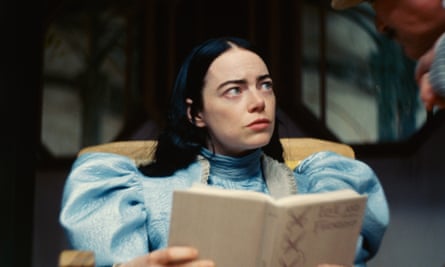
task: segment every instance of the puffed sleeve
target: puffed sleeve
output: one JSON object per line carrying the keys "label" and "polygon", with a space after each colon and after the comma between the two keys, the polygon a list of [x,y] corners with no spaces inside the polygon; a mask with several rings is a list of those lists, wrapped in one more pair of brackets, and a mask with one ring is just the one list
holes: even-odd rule
{"label": "puffed sleeve", "polygon": [[312,155],[301,162],[294,171],[297,183],[299,193],[312,193],[337,190],[342,189],[352,189],[361,194],[367,195],[368,197],[363,224],[360,237],[358,241],[355,262],[355,266],[366,266],[366,262],[374,256],[377,252],[389,222],[389,210],[385,195],[381,185],[375,174],[369,166],[362,162],[354,159],[344,157],[331,152],[321,152]]}
{"label": "puffed sleeve", "polygon": [[60,221],[73,248],[81,250],[91,250],[95,252],[97,266],[110,266],[114,263],[123,262],[149,251],[148,239],[146,223],[147,217],[142,191],[141,176],[133,162],[128,158],[118,155],[103,153],[92,153],[80,156],[74,163],[65,185],[60,216]]}

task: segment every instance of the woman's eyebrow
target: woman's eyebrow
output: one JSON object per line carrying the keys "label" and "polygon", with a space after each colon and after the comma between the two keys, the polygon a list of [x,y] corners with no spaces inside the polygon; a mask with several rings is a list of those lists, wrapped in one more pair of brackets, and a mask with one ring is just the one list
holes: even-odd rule
{"label": "woman's eyebrow", "polygon": [[265,74],[260,76],[257,78],[258,81],[266,79],[271,78],[271,75],[269,74]]}
{"label": "woman's eyebrow", "polygon": [[[222,83],[216,88],[219,89],[229,84],[245,84],[248,82],[244,79],[237,79],[233,80],[229,80]],[[266,74],[258,76],[257,81],[260,81],[266,79],[271,78],[270,74]]]}
{"label": "woman's eyebrow", "polygon": [[219,85],[217,89],[219,89],[229,84],[244,84],[248,82],[244,79],[240,79],[238,80],[229,80],[224,82]]}

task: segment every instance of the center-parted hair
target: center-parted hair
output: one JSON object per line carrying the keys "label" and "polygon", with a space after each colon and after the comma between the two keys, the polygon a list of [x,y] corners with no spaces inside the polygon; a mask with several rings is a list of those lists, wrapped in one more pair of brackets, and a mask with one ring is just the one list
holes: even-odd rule
{"label": "center-parted hair", "polygon": [[[184,168],[194,161],[202,148],[207,146],[208,136],[207,128],[195,127],[193,119],[203,108],[203,102],[202,93],[204,86],[204,80],[208,70],[213,61],[222,54],[230,49],[234,46],[251,51],[260,56],[264,60],[257,49],[250,43],[246,40],[235,37],[224,37],[222,38],[210,39],[194,48],[186,58],[181,67],[177,76],[171,96],[166,125],[158,140],[153,163],[139,168],[145,174],[151,176],[167,176],[172,174],[177,170]],[[283,162],[282,147],[278,137],[277,124],[275,122],[275,127],[270,143],[262,148],[266,154],[282,162]],[[194,102],[191,105],[190,110],[192,122],[187,115],[187,108],[186,99],[189,98]]]}

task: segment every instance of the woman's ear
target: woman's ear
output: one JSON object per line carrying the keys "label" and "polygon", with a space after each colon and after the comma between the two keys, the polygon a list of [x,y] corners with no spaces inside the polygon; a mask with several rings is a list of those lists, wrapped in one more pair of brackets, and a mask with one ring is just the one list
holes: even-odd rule
{"label": "woman's ear", "polygon": [[187,109],[187,116],[191,124],[195,125],[197,127],[205,127],[206,125],[202,117],[202,116],[201,112],[200,112],[194,116],[192,114],[191,110],[193,102],[193,100],[189,98],[186,99]]}

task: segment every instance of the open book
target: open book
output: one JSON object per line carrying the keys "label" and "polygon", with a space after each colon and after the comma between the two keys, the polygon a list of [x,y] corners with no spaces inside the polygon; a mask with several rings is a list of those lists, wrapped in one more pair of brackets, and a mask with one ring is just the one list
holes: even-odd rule
{"label": "open book", "polygon": [[199,250],[200,258],[214,260],[218,267],[313,267],[323,263],[339,264],[347,266],[352,266],[355,255],[356,244],[360,231],[366,203],[366,197],[351,190],[345,190],[323,193],[294,195],[278,199],[274,199],[268,195],[251,191],[219,189],[203,185],[184,190],[174,191],[169,240],[169,245],[189,245],[195,247]]}

